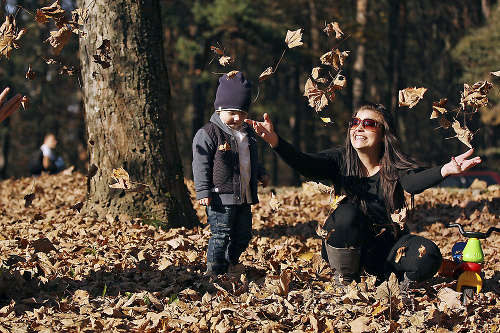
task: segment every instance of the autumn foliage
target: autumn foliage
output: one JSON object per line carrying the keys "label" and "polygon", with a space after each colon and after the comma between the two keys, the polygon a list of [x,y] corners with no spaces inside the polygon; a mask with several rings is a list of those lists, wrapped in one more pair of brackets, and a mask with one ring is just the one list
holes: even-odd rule
{"label": "autumn foliage", "polygon": [[[410,302],[403,302],[394,277],[378,289],[372,276],[364,276],[361,283],[354,283],[344,290],[333,285],[332,272],[320,255],[320,239],[315,230],[330,212],[335,201],[329,188],[316,184],[305,185],[301,188],[276,188],[271,192],[260,192],[261,203],[254,207],[254,232],[250,245],[242,257],[242,263],[226,275],[211,279],[203,276],[209,233],[203,208],[192,200],[205,226],[191,230],[182,228],[165,231],[158,227],[162,221],[108,217],[102,220],[79,212],[73,205],[86,199],[86,176],[78,173],[65,172],[54,176],[5,180],[0,185],[1,235],[0,239],[2,266],[0,273],[0,332],[24,331],[41,332],[235,332],[240,331],[267,332],[297,331],[310,332],[394,332],[412,329],[439,331],[495,331],[500,322],[499,256],[500,236],[495,234],[483,242],[485,257],[483,290],[467,308],[460,304],[453,279],[438,276],[410,290]],[[468,229],[482,231],[497,223],[500,213],[500,187],[479,185],[474,189],[458,190],[430,189],[416,196],[416,212],[414,222],[409,225],[412,232],[428,237],[439,245],[445,258],[450,256],[452,244],[463,240],[457,230],[444,228],[444,223],[459,221]],[[126,175],[118,169],[114,174],[121,183],[126,184]],[[25,195],[34,194],[31,204],[25,207]],[[192,182],[187,182],[190,190],[194,190]]]}

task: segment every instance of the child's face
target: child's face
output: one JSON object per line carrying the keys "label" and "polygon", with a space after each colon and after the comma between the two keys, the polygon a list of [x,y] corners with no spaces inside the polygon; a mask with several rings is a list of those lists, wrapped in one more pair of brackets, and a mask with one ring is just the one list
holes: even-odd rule
{"label": "child's face", "polygon": [[218,111],[221,121],[228,125],[231,128],[235,129],[241,125],[247,117],[247,113],[242,111],[232,110],[224,110],[222,111]]}

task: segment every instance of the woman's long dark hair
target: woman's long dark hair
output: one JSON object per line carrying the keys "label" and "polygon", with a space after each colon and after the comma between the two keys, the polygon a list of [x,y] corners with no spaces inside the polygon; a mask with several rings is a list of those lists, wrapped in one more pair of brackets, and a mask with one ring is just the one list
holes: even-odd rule
{"label": "woman's long dark hair", "polygon": [[[400,142],[396,133],[396,129],[394,117],[383,105],[370,102],[364,102],[353,114],[354,118],[360,110],[370,110],[382,115],[383,135],[380,160],[380,179],[385,201],[387,212],[389,214],[400,208],[401,203],[395,201],[395,193],[397,185],[397,181],[403,171],[424,167],[424,164],[417,159],[406,154],[402,150]],[[360,180],[363,175],[362,165],[357,153],[351,143],[350,136],[350,131],[348,128],[346,144],[346,157],[343,167],[345,175],[342,186],[350,195],[352,199],[359,202],[362,210],[366,213],[367,208],[363,193],[367,190],[362,187]]]}

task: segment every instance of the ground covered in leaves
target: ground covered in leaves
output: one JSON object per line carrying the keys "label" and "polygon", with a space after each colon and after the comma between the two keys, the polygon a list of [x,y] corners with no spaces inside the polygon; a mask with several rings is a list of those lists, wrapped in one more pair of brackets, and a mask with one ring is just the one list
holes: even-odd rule
{"label": "ground covered in leaves", "polygon": [[[81,213],[74,206],[85,199],[86,177],[78,173],[67,173],[53,176],[41,176],[35,181],[31,178],[0,181],[0,275],[0,332],[319,332],[497,332],[500,324],[500,268],[499,261],[500,235],[494,234],[482,243],[486,259],[483,290],[468,307],[460,304],[452,279],[438,276],[412,290],[409,299],[403,302],[397,291],[385,293],[376,290],[373,277],[367,276],[343,290],[332,285],[332,273],[319,256],[320,240],[314,231],[318,221],[323,221],[329,213],[331,198],[309,187],[276,189],[276,199],[281,205],[275,212],[271,208],[271,192],[260,193],[261,203],[254,208],[254,236],[248,249],[242,257],[242,265],[236,266],[229,274],[213,279],[203,276],[209,228],[161,230],[137,220],[128,221],[110,216],[100,219]],[[416,197],[416,219],[410,226],[412,232],[431,238],[440,246],[444,257],[449,257],[452,245],[462,239],[457,229],[446,229],[443,224],[457,221],[476,231],[484,231],[491,226],[498,226],[500,211],[500,188],[491,187],[487,189],[461,190],[430,189]],[[203,209],[194,203],[202,222],[206,223]]]}

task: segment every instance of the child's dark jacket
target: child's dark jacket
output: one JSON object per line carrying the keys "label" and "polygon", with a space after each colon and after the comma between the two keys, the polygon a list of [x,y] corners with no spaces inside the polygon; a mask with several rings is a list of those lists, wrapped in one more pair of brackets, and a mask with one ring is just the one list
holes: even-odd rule
{"label": "child's dark jacket", "polygon": [[[211,198],[211,205],[229,205],[242,204],[242,193],[239,160],[238,144],[229,127],[221,121],[217,111],[212,116],[209,123],[204,126],[197,132],[193,141],[193,161],[192,166],[197,197],[198,200],[204,198]],[[252,204],[258,203],[257,190],[259,177],[267,173],[263,166],[258,163],[258,150],[257,143],[254,131],[246,124],[244,124],[248,133],[251,167],[251,172],[250,187],[252,195]]]}

